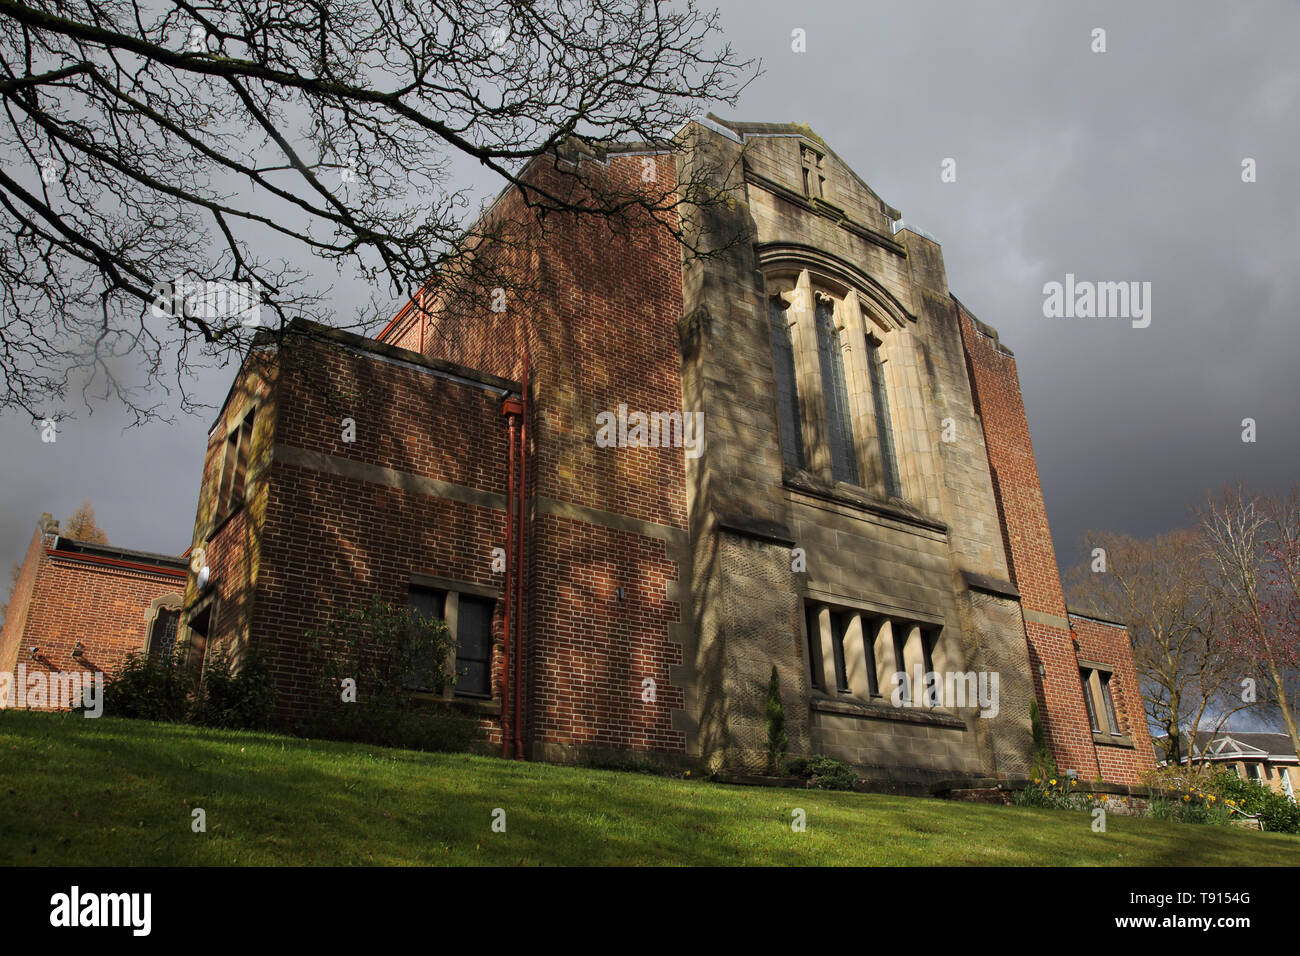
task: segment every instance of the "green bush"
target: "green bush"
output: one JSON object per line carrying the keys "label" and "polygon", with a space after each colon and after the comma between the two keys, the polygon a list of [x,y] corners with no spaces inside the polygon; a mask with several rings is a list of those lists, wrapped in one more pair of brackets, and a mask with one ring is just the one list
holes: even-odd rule
{"label": "green bush", "polygon": [[160,721],[184,722],[190,712],[190,696],[194,686],[194,675],[184,664],[183,650],[178,650],[172,657],[160,660],[144,652],[130,652],[115,675],[106,681],[104,688],[103,711],[106,715]]}
{"label": "green bush", "polygon": [[303,735],[409,749],[435,751],[462,751],[477,748],[483,735],[476,720],[437,701],[420,696],[421,692],[441,693],[455,682],[455,674],[446,666],[454,646],[445,621],[425,616],[414,610],[373,599],[366,604],[350,608],[334,616],[324,630],[307,632],[310,645],[308,661],[315,685],[314,699],[296,729]]}
{"label": "green bush", "polygon": [[1273,832],[1292,833],[1300,833],[1300,807],[1293,803],[1284,796],[1276,793],[1270,793],[1266,803],[1260,815],[1260,820],[1265,830]]}
{"label": "green bush", "polygon": [[232,656],[223,649],[208,655],[189,719],[196,724],[230,729],[265,730],[271,726],[272,700],[270,676],[260,655],[254,652],[247,652],[237,670]]}
{"label": "green bush", "polygon": [[776,666],[773,664],[767,695],[765,711],[768,740],[767,750],[768,772],[774,774],[788,748],[788,738],[785,728],[785,719]]}
{"label": "green bush", "polygon": [[1258,817],[1265,830],[1275,832],[1300,833],[1300,808],[1282,794],[1273,792],[1256,781],[1243,779],[1231,771],[1223,771],[1213,778],[1210,785],[1213,790],[1235,815],[1239,813]]}
{"label": "green bush", "polygon": [[1057,769],[1054,757],[1047,739],[1045,730],[1035,696],[1031,697],[1029,707],[1033,748],[1033,763],[1034,775],[1043,780],[1057,777]]}
{"label": "green bush", "polygon": [[169,658],[159,659],[142,652],[129,654],[116,675],[104,684],[104,713],[108,715],[160,721],[184,722],[231,729],[265,730],[270,726],[271,694],[269,676],[257,655],[247,655],[238,670],[229,654],[223,651],[212,652],[207,657],[200,682],[196,682],[196,672],[185,663],[185,650],[181,647]]}
{"label": "green bush", "polygon": [[857,782],[858,776],[849,765],[837,759],[824,755],[816,755],[809,758],[793,758],[786,762],[786,770],[790,775],[802,777],[808,780],[808,785],[813,788],[828,790],[851,790]]}

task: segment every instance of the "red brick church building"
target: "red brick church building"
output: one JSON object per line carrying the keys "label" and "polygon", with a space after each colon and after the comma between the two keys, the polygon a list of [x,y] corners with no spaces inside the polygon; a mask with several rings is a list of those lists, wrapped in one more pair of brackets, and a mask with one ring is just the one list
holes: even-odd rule
{"label": "red brick church building", "polygon": [[[374,340],[318,328],[291,348],[254,347],[211,430],[192,549],[201,558],[186,582],[181,637],[195,647],[246,642],[269,657],[282,715],[306,702],[305,633],[371,595],[440,612],[456,639],[457,682],[449,703],[477,715],[502,753],[561,761],[600,752],[636,750],[679,765],[744,768],[764,765],[766,688],[776,668],[792,754],[824,753],[850,761],[869,781],[911,783],[1030,770],[1032,698],[1061,769],[1124,784],[1155,763],[1124,626],[1070,611],[1064,599],[1012,352],[949,292],[939,244],[911,228],[817,136],[803,126],[724,122],[711,117],[683,130],[711,158],[732,201],[706,215],[700,236],[746,235],[709,258],[689,257],[664,230],[616,233],[597,221],[555,216],[542,232],[510,190],[489,211],[535,232],[508,260],[530,299],[469,314],[419,300],[406,305]],[[642,145],[600,152],[578,148],[529,170],[542,183],[576,163],[599,175],[673,186],[684,172],[674,154]]]}

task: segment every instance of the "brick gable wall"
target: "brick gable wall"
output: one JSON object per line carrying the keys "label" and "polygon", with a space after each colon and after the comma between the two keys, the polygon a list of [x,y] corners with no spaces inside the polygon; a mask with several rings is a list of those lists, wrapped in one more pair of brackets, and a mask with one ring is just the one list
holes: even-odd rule
{"label": "brick gable wall", "polygon": [[[145,650],[151,616],[159,599],[179,598],[185,584],[183,575],[158,569],[124,567],[77,557],[65,557],[46,547],[38,530],[22,569],[16,597],[26,587],[25,607],[11,607],[12,624],[7,620],[0,670],[16,673],[19,664],[24,664],[29,674],[36,671],[103,672],[108,679],[118,670],[129,653]],[[72,657],[78,641],[83,644],[83,657]],[[31,660],[29,648],[39,647],[39,659]]]}
{"label": "brick gable wall", "polygon": [[[1034,689],[1044,724],[1059,770],[1075,769],[1084,780],[1099,777],[1117,783],[1136,783],[1137,770],[1155,765],[1125,629],[1109,627],[1110,634],[1081,621],[1077,626],[1068,616],[1014,357],[996,341],[996,334],[959,307],[961,330],[976,408],[981,418],[1012,580],[1020,592]],[[1121,691],[1115,700],[1122,724],[1131,730],[1135,750],[1096,745],[1089,725],[1079,670],[1080,657],[1113,666]]]}
{"label": "brick gable wall", "polygon": [[[488,304],[450,320],[432,301],[427,309],[436,316],[422,337],[426,354],[514,379],[522,375],[525,348],[532,366],[526,583],[525,730],[533,755],[562,759],[577,749],[640,749],[680,753],[686,744],[671,715],[683,706],[683,689],[670,683],[669,668],[681,663],[681,644],[673,630],[682,619],[676,584],[685,560],[686,498],[684,452],[675,448],[600,448],[595,445],[596,415],[625,403],[630,410],[673,412],[682,409],[677,323],[681,315],[681,254],[675,241],[660,228],[618,233],[595,219],[551,215],[541,231],[514,193],[506,193],[492,214],[513,223],[527,241],[502,253],[527,296],[508,289],[506,312],[493,313]],[[614,155],[594,172],[626,182],[642,177],[646,157]],[[414,316],[396,321],[384,339],[413,349],[422,341]],[[651,156],[656,184],[664,189],[675,174],[671,156]],[[541,163],[533,170],[544,186],[558,188],[561,174]],[[642,699],[645,679],[654,681],[653,701]],[[614,597],[619,586],[626,590],[622,605]]]}

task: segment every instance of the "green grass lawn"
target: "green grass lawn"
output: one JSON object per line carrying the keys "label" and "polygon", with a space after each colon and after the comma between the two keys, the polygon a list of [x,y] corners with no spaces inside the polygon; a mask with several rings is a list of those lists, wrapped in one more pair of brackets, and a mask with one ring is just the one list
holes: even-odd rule
{"label": "green grass lawn", "polygon": [[[242,865],[407,864],[838,865],[1300,865],[1300,838],[1217,827],[1160,823],[1111,815],[1106,834],[1093,833],[1086,813],[996,807],[887,796],[743,787],[460,755],[439,755],[128,720],[3,711],[0,720],[0,862],[12,865]],[[207,833],[192,832],[192,809],[206,810]],[[793,809],[806,811],[807,832],[792,831]],[[494,809],[505,809],[506,833],[492,832]]]}

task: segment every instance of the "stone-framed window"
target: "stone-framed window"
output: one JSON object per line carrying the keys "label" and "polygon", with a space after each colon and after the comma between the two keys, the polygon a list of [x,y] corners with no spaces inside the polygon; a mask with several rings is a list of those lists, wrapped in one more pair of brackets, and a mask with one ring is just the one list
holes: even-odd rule
{"label": "stone-framed window", "polygon": [[182,602],[180,594],[174,594],[155,599],[151,604],[147,615],[144,648],[145,653],[153,659],[163,661],[170,660],[176,650],[180,633]]}
{"label": "stone-framed window", "polygon": [[[895,403],[889,393],[912,381],[887,374],[892,326],[864,307],[855,290],[832,278],[807,269],[796,271],[785,267],[767,273],[769,327],[774,367],[774,392],[784,468],[803,473],[823,485],[849,484],[879,499],[905,498],[896,439],[899,409],[919,409],[912,416],[922,418],[919,396],[899,396]],[[925,462],[912,463],[912,471],[923,474],[933,471]]]}
{"label": "stone-framed window", "polygon": [[845,376],[843,348],[839,330],[834,320],[835,303],[831,296],[819,292],[816,296],[815,316],[822,397],[824,403],[832,470],[835,480],[859,485],[855,441]]}
{"label": "stone-framed window", "polygon": [[237,510],[244,504],[247,475],[251,454],[256,407],[249,409],[237,425],[228,433],[224,443],[220,482],[218,487],[216,520],[220,521]]}
{"label": "stone-framed window", "polygon": [[901,497],[902,495],[888,395],[885,379],[880,340],[868,334],[865,338],[866,346],[866,364],[870,378],[873,408],[885,489],[890,497]]}
{"label": "stone-framed window", "polygon": [[800,148],[802,172],[802,179],[804,194],[810,198],[824,198],[825,171],[824,162],[824,154],[805,144],[801,144]]}
{"label": "stone-framed window", "polygon": [[899,629],[892,629],[892,647],[893,651],[895,687],[901,692],[901,696],[904,706],[912,705],[912,688],[914,677],[908,672],[906,649],[906,635]]}
{"label": "stone-framed window", "polygon": [[409,587],[408,605],[426,616],[444,620],[453,639],[453,649],[447,664],[457,677],[453,686],[438,688],[417,687],[412,685],[410,689],[434,694],[446,698],[490,699],[492,695],[491,669],[493,646],[492,629],[496,599],[478,588],[467,590],[466,586],[445,588],[412,583]]}
{"label": "stone-framed window", "polygon": [[1113,674],[1110,670],[1102,666],[1093,664],[1081,664],[1080,673],[1083,695],[1091,730],[1094,734],[1121,737],[1125,736],[1118,714],[1112,690]]}
{"label": "stone-framed window", "polygon": [[183,611],[181,639],[185,648],[184,659],[186,666],[201,671],[206,657],[206,649],[209,639],[217,636],[221,605],[215,587],[203,595],[190,607]]}
{"label": "stone-framed window", "polygon": [[835,677],[835,684],[837,692],[843,694],[851,693],[847,676],[844,642],[845,634],[845,616],[841,611],[832,610],[829,615],[831,630],[831,639]]}
{"label": "stone-framed window", "polygon": [[805,607],[805,633],[811,685],[814,689],[823,690],[825,686],[825,678],[821,642],[821,629],[818,605],[808,603]]}
{"label": "stone-framed window", "polygon": [[769,324],[775,376],[778,411],[778,422],[783,460],[786,466],[793,469],[804,469],[805,460],[799,402],[797,393],[795,361],[789,321],[787,317],[788,305],[777,295],[769,298]]}
{"label": "stone-framed window", "polygon": [[895,688],[899,688],[901,707],[930,706],[929,700],[914,701],[913,688],[920,677],[935,671],[934,659],[940,635],[939,626],[888,617],[867,610],[837,606],[810,599],[805,602],[805,641],[812,688],[824,694],[850,697],[864,703],[892,702]]}

